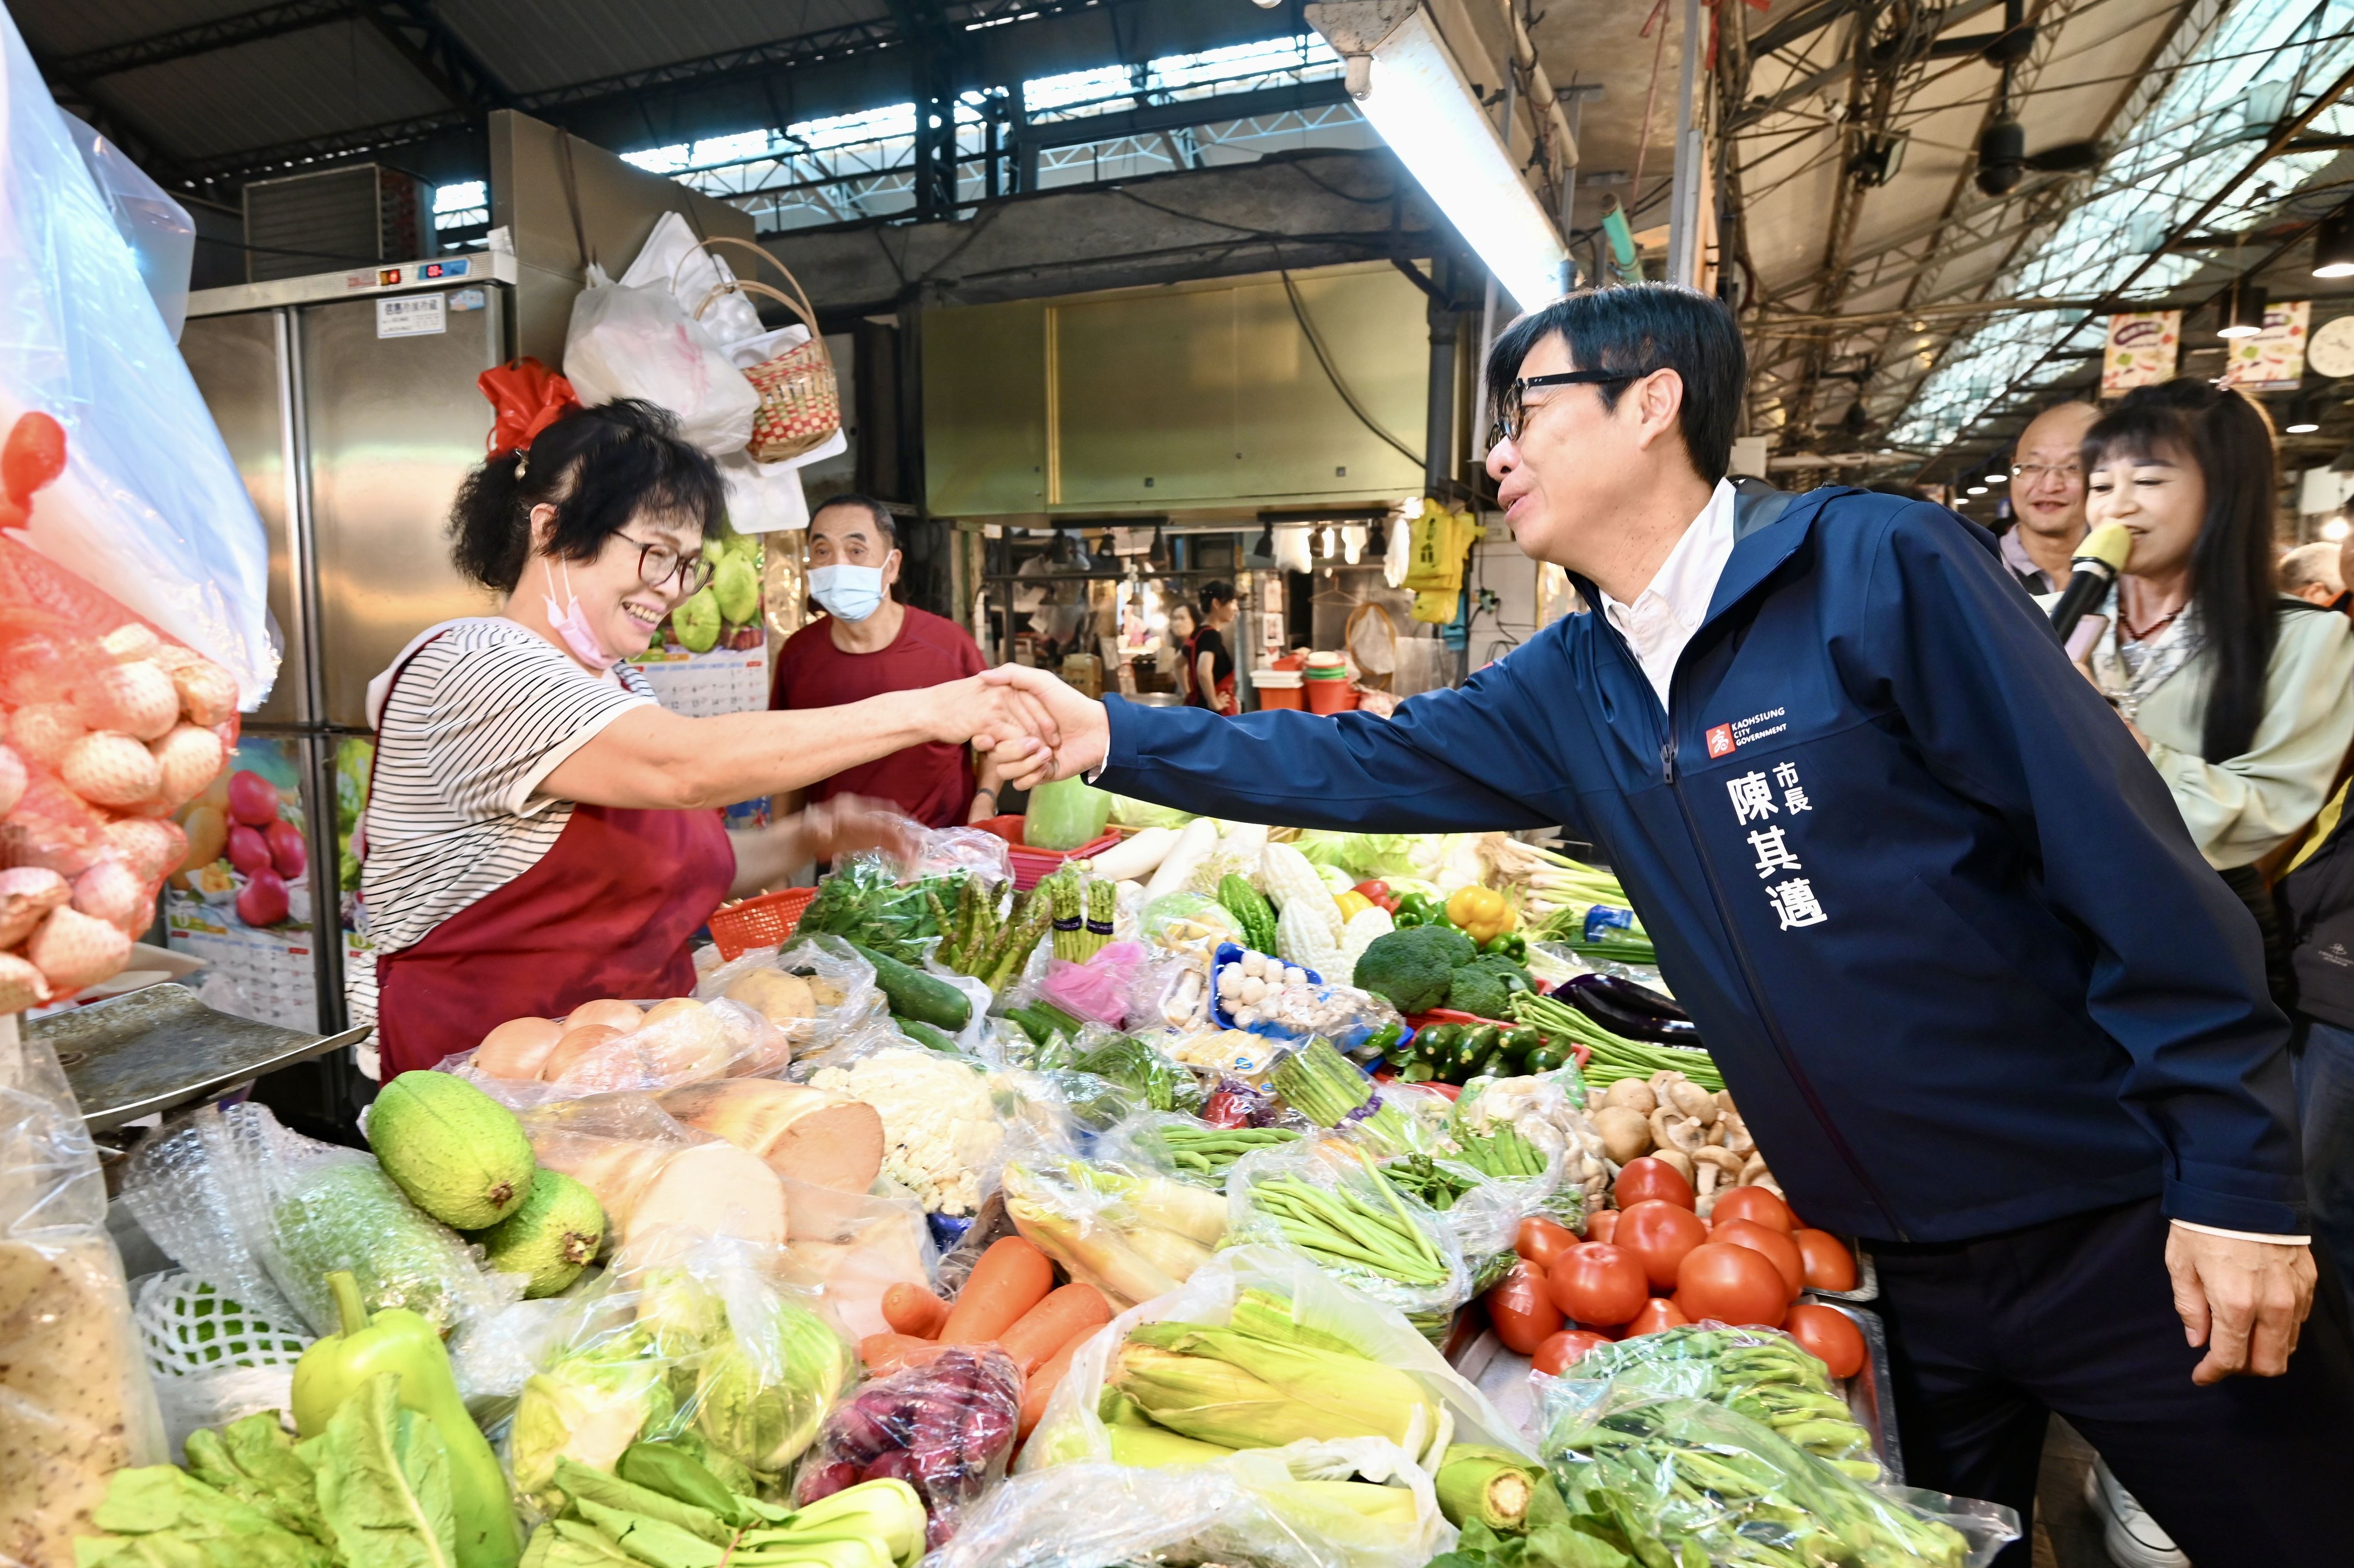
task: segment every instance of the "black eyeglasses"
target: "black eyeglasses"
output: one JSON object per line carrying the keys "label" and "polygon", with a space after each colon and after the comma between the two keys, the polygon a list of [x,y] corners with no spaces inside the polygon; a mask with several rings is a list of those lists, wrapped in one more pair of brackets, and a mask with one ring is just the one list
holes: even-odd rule
{"label": "black eyeglasses", "polygon": [[663,543],[647,544],[620,534],[626,542],[640,546],[639,576],[643,586],[658,588],[675,578],[681,592],[690,595],[700,590],[708,581],[714,570],[713,564],[699,551],[686,556]]}
{"label": "black eyeglasses", "polygon": [[1491,448],[1509,439],[1516,440],[1525,427],[1527,413],[1523,396],[1528,389],[1570,385],[1605,385],[1632,383],[1651,372],[1615,373],[1598,369],[1565,372],[1515,379],[1499,404],[1496,419],[1490,429],[1486,444]]}

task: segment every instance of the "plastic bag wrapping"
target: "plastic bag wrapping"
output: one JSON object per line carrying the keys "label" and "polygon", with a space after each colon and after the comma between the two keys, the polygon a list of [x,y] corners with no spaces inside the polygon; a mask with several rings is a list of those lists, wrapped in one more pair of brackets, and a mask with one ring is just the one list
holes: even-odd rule
{"label": "plastic bag wrapping", "polygon": [[107,205],[118,232],[132,249],[143,281],[168,334],[176,343],[185,320],[196,234],[189,213],[111,142],[78,117],[64,115],[67,130]]}
{"label": "plastic bag wrapping", "polygon": [[1475,1131],[1494,1122],[1507,1123],[1542,1150],[1559,1156],[1559,1179],[1543,1211],[1580,1231],[1586,1214],[1602,1206],[1615,1172],[1606,1162],[1602,1139],[1585,1110],[1585,1085],[1574,1067],[1566,1066],[1553,1073],[1480,1081],[1465,1087],[1453,1112],[1457,1127]]}
{"label": "plastic bag wrapping", "polygon": [[593,281],[574,301],[567,334],[563,370],[585,404],[594,407],[626,397],[642,398],[670,411],[678,418],[681,438],[714,455],[743,450],[749,442],[759,399],[757,389],[672,294],[666,282],[642,287]]}
{"label": "plastic bag wrapping", "polygon": [[340,1318],[324,1282],[328,1272],[350,1270],[370,1311],[399,1306],[418,1312],[444,1332],[519,1299],[524,1277],[490,1274],[463,1238],[414,1207],[366,1153],[310,1139],[282,1128],[266,1107],[248,1102],[224,1107],[209,1106],[174,1119],[132,1153],[121,1198],[145,1231],[182,1268],[269,1323],[336,1332]]}
{"label": "plastic bag wrapping", "polygon": [[1139,942],[1111,942],[1082,962],[1051,959],[1037,990],[1044,1000],[1083,1020],[1091,1020],[1118,1030],[1127,1021],[1131,989],[1148,957],[1148,949]]}
{"label": "plastic bag wrapping", "polygon": [[567,1100],[519,1112],[539,1164],[569,1176],[588,1188],[605,1211],[614,1244],[647,1260],[656,1247],[689,1234],[725,1236],[781,1251],[788,1239],[786,1199],[780,1176],[758,1153],[677,1120],[653,1096],[624,1093]]}
{"label": "plastic bag wrapping", "polygon": [[891,1330],[881,1310],[881,1298],[893,1284],[905,1283],[929,1287],[938,1264],[938,1253],[921,1205],[910,1197],[851,1192],[786,1179],[790,1255],[794,1264],[822,1290],[838,1320],[854,1340]]}
{"label": "plastic bag wrapping", "polygon": [[1147,959],[1135,969],[1126,1003],[1128,1020],[1133,1027],[1195,1032],[1209,1028],[1209,967],[1187,955],[1149,948]]}
{"label": "plastic bag wrapping", "polygon": [[[1446,1317],[1469,1298],[1471,1284],[1459,1243],[1433,1210],[1381,1179],[1364,1151],[1333,1140],[1305,1138],[1299,1142],[1248,1154],[1236,1161],[1227,1179],[1228,1231],[1237,1243],[1256,1243],[1294,1252],[1330,1271],[1345,1285],[1426,1323]],[[1364,1260],[1368,1248],[1384,1260],[1378,1265]]]}
{"label": "plastic bag wrapping", "polygon": [[912,1045],[885,1025],[864,1042],[850,1041],[836,1047],[842,1057],[812,1071],[806,1082],[873,1106],[882,1119],[884,1133],[883,1175],[916,1195],[928,1213],[970,1215],[995,1183],[1006,1154],[1007,1129],[992,1075],[976,1060]]}
{"label": "plastic bag wrapping", "polygon": [[873,966],[843,943],[800,940],[779,948],[754,948],[701,976],[695,993],[701,1000],[729,998],[752,1008],[786,1036],[791,1063],[806,1062],[842,1037],[884,1017],[887,1001],[876,986]]}
{"label": "plastic bag wrapping", "polygon": [[[888,861],[903,883],[964,873],[978,875],[990,884],[1004,884],[1013,880],[1009,841],[983,829],[960,826],[932,831],[910,822],[910,841],[916,848],[911,857]],[[861,852],[880,858],[881,852]]]}
{"label": "plastic bag wrapping", "polygon": [[55,1054],[45,1044],[21,1036],[14,1017],[0,1017],[0,1343],[7,1352],[0,1361],[0,1561],[15,1568],[64,1568],[75,1560],[70,1538],[84,1529],[116,1468],[159,1462],[166,1453],[164,1430],[135,1331],[120,1257],[106,1230],[107,1195],[96,1151]]}
{"label": "plastic bag wrapping", "polygon": [[729,1238],[696,1236],[650,1249],[623,1251],[597,1287],[569,1304],[548,1353],[520,1391],[504,1446],[517,1492],[544,1510],[559,1456],[609,1472],[631,1441],[684,1441],[727,1484],[768,1497],[780,1496],[790,1469],[815,1437],[822,1416],[856,1374],[856,1357],[822,1300],[779,1251]]}
{"label": "plastic bag wrapping", "polygon": [[1210,1260],[1227,1226],[1226,1202],[1221,1195],[1147,1169],[1138,1171],[1064,1156],[1008,1164],[1003,1178],[1005,1210],[1018,1232],[1063,1266],[1074,1280],[1094,1285],[1119,1310],[1176,1289]]}
{"label": "plastic bag wrapping", "polygon": [[495,1030],[478,1049],[451,1057],[439,1065],[516,1110],[589,1095],[627,1091],[648,1092],[715,1079],[781,1071],[792,1059],[791,1035],[750,1004],[724,997],[706,1001],[680,997],[642,1010],[630,1002],[599,1001],[562,1021],[519,1020],[529,1032],[506,1034]]}
{"label": "plastic bag wrapping", "polygon": [[1873,1563],[1883,1568],[1980,1568],[2020,1532],[2016,1512],[2005,1507],[1919,1489],[1869,1486],[1787,1442],[1772,1428],[1723,1405],[1694,1398],[1665,1396],[1616,1381],[1543,1379],[1539,1409],[1545,1430],[1541,1449],[1576,1528],[1645,1561],[1703,1562],[1715,1564]]}
{"label": "plastic bag wrapping", "polygon": [[1176,892],[1148,899],[1139,914],[1141,938],[1168,951],[1192,958],[1207,969],[1221,944],[1240,943],[1244,934],[1235,916],[1213,897],[1191,892]]}
{"label": "plastic bag wrapping", "polygon": [[1406,1026],[1397,1010],[1384,998],[1351,986],[1327,981],[1314,972],[1230,943],[1221,945],[1216,953],[1216,982],[1212,1001],[1212,1017],[1222,1027],[1238,1027],[1282,1040],[1299,1040],[1321,1035],[1343,1052],[1354,1052],[1380,1037],[1376,1051],[1405,1035]]}
{"label": "plastic bag wrapping", "polygon": [[[1141,1325],[1168,1322],[1223,1328],[1235,1322],[1238,1302],[1273,1313],[1307,1339],[1373,1363],[1362,1378],[1326,1378],[1325,1387],[1346,1382],[1358,1392],[1413,1390],[1417,1405],[1394,1439],[1357,1436],[1345,1443],[1304,1440],[1182,1471],[1188,1480],[1225,1472],[1245,1483],[1305,1547],[1336,1553],[1301,1560],[1345,1563],[1355,1568],[1415,1568],[1455,1541],[1417,1472],[1450,1442],[1484,1444],[1525,1455],[1529,1444],[1517,1428],[1396,1311],[1350,1288],[1304,1257],[1265,1246],[1239,1246],[1221,1252],[1180,1288],[1129,1309],[1079,1347],[1017,1463],[1017,1479],[1070,1466],[1090,1470],[1113,1461],[1115,1436],[1103,1416],[1129,1336]],[[1414,1488],[1413,1529],[1353,1530],[1311,1489],[1293,1486],[1294,1476],[1247,1466],[1272,1464],[1311,1471],[1325,1480],[1343,1463],[1361,1475]]]}
{"label": "plastic bag wrapping", "polygon": [[1023,1396],[1023,1378],[1014,1361],[992,1345],[961,1345],[866,1384],[827,1418],[795,1488],[799,1502],[811,1503],[864,1480],[896,1478],[910,1484],[924,1501],[929,1515],[926,1545],[936,1550],[956,1534],[959,1516],[1002,1477],[1015,1439]]}
{"label": "plastic bag wrapping", "polygon": [[[685,218],[673,211],[662,214],[620,281],[624,287],[665,287],[690,315],[718,288],[736,280],[733,271],[716,251],[705,249]],[[716,344],[726,345],[761,334],[763,329],[751,298],[732,291],[710,299],[699,321]]]}
{"label": "plastic bag wrapping", "polygon": [[1030,790],[1023,828],[1023,842],[1028,847],[1054,851],[1066,851],[1079,848],[1104,835],[1108,822],[1113,799],[1112,795],[1076,778],[1043,784]]}
{"label": "plastic bag wrapping", "polygon": [[290,1408],[292,1367],[313,1340],[306,1330],[272,1325],[182,1269],[152,1275],[136,1283],[133,1292],[135,1323],[172,1452],[176,1458],[189,1433],[199,1427],[221,1425],[252,1414]]}

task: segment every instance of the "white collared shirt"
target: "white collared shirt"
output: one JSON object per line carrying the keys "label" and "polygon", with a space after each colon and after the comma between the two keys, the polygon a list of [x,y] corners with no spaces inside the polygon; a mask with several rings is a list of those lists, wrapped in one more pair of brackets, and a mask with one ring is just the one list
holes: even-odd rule
{"label": "white collared shirt", "polygon": [[1665,711],[1668,706],[1671,676],[1681,652],[1701,626],[1734,545],[1735,492],[1728,481],[1719,480],[1706,505],[1673,547],[1650,582],[1630,606],[1601,592],[1602,607],[1611,624],[1625,637]]}

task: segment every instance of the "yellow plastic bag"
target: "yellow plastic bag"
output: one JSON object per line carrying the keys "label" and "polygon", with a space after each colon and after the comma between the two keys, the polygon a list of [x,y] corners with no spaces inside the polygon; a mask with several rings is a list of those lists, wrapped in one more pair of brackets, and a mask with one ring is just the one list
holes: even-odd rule
{"label": "yellow plastic bag", "polygon": [[1425,498],[1420,514],[1411,523],[1412,545],[1407,573],[1402,586],[1419,594],[1438,592],[1452,596],[1461,588],[1466,556],[1479,529],[1468,512],[1448,511],[1434,500]]}

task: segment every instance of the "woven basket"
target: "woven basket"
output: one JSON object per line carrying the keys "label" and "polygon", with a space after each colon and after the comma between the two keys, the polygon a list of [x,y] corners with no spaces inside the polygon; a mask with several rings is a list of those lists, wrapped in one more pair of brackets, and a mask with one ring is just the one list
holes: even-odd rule
{"label": "woven basket", "polygon": [[702,249],[723,245],[742,249],[777,267],[791,290],[790,293],[750,278],[720,282],[705,295],[694,313],[698,321],[716,300],[725,293],[755,294],[783,303],[808,329],[808,339],[744,371],[760,397],[747,453],[759,462],[787,461],[826,443],[842,427],[837,376],[811,304],[789,270],[759,246],[723,236],[703,240]]}

